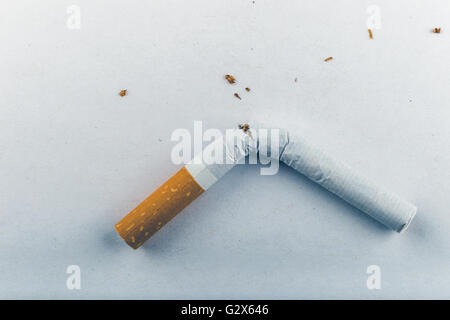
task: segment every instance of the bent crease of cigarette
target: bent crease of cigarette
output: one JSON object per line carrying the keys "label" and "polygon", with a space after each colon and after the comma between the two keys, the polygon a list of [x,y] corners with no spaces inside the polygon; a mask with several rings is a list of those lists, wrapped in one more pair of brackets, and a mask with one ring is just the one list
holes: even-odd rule
{"label": "bent crease of cigarette", "polygon": [[[304,139],[298,136],[290,135],[287,130],[270,128],[257,124],[251,124],[248,132],[238,129],[234,130],[232,135],[228,134],[208,145],[203,151],[188,163],[119,222],[115,226],[118,233],[132,248],[136,249],[140,246],[188,205],[209,188],[237,164],[243,162],[247,156],[262,156],[260,150],[266,150],[269,158],[281,161],[380,222],[397,232],[401,232],[407,229],[417,211],[417,207],[409,202],[379,186],[353,170],[347,165],[334,159],[321,150],[311,145]],[[277,133],[277,139],[263,139],[254,133],[267,129],[271,133]],[[211,154],[222,152],[222,162],[211,161]]]}

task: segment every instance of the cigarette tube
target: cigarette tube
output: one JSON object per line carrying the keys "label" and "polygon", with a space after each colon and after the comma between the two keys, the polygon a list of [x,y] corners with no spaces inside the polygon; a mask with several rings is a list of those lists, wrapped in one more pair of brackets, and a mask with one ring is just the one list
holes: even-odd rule
{"label": "cigarette tube", "polygon": [[[216,182],[232,168],[237,164],[245,162],[246,157],[266,157],[276,161],[281,161],[380,222],[399,233],[406,230],[417,211],[416,207],[409,202],[379,186],[353,170],[347,165],[334,159],[322,150],[311,145],[303,138],[289,134],[288,130],[280,129],[271,129],[258,124],[252,124],[233,131],[210,144],[200,153],[126,216],[116,225],[116,229],[119,234],[132,248],[136,249],[140,246],[188,205]],[[258,133],[270,130],[271,139],[264,138]]]}

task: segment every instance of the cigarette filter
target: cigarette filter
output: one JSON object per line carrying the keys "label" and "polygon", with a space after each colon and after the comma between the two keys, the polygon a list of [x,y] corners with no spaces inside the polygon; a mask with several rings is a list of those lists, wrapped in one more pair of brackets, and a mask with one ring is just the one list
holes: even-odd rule
{"label": "cigarette filter", "polygon": [[[205,191],[237,164],[244,162],[246,157],[268,157],[275,161],[281,161],[393,230],[400,232],[406,230],[417,211],[416,206],[376,184],[353,170],[347,165],[334,159],[322,150],[311,145],[302,137],[291,135],[287,130],[270,128],[256,124],[243,126],[217,140],[212,143],[155,191],[116,225],[116,229],[119,234],[132,248],[136,249],[140,246],[188,205]],[[270,133],[271,138],[263,137],[259,133],[265,130]]]}

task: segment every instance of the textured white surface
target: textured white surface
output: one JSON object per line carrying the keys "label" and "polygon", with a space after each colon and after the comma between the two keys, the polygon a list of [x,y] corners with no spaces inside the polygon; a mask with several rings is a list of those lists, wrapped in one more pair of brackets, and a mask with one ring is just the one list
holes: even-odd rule
{"label": "textured white surface", "polygon": [[[0,298],[450,298],[450,216],[449,212],[450,150],[450,72],[450,4],[446,1],[251,1],[75,1],[49,0],[6,2],[0,11],[0,107]],[[227,128],[249,118],[300,128],[305,137],[374,180],[416,204],[421,209],[406,233],[399,236],[284,165],[276,176],[260,176],[258,166],[236,167],[137,251],[131,250],[114,231],[114,224],[181,167],[170,163],[171,132],[178,128],[193,129],[193,120],[203,120],[205,128]],[[374,30],[374,40],[368,39],[366,9],[375,3],[381,10],[381,29]],[[66,267],[73,264],[81,266],[82,290],[66,289]],[[67,6],[75,4],[81,7],[81,30],[66,29]],[[367,266],[379,265],[382,277],[381,290],[367,290]],[[233,87],[223,80],[223,74],[232,73],[238,81]],[[120,98],[117,93],[126,87],[130,95]],[[443,31],[438,35],[429,31],[438,25]],[[322,60],[330,55],[335,58],[327,64]],[[243,100],[232,96],[237,91]]]}

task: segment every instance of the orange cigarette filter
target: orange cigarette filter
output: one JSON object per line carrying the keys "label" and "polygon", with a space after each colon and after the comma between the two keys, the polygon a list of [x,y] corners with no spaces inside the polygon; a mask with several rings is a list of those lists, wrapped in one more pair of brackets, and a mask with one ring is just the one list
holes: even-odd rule
{"label": "orange cigarette filter", "polygon": [[115,226],[115,227],[120,236],[125,240],[128,245],[135,249],[139,248],[140,246],[188,205],[205,191],[197,182],[186,168],[184,167],[175,174],[134,209],[119,222]]}

